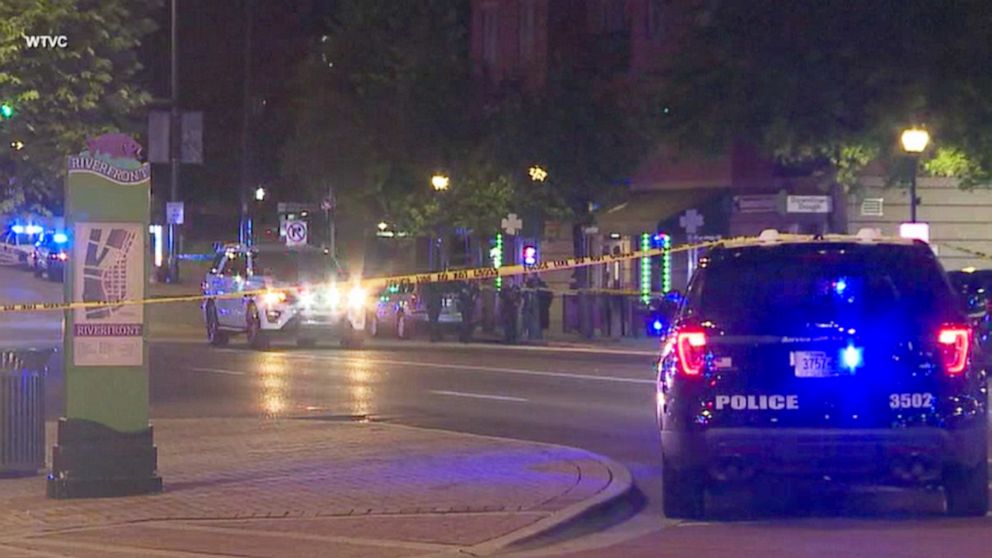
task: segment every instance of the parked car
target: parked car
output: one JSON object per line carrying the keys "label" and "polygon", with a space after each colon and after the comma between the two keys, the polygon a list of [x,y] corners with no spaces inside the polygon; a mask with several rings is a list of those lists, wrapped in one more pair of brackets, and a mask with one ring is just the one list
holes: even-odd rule
{"label": "parked car", "polygon": [[686,297],[664,342],[659,364],[657,407],[662,443],[663,508],[668,517],[695,518],[706,516],[706,490],[754,482],[761,477],[831,479],[844,483],[943,487],[949,515],[984,517],[989,508],[987,371],[969,321],[931,248],[920,240],[884,240],[865,230],[855,238],[782,239],[774,230],[765,232],[760,243],[730,242],[714,247],[694,273]]}
{"label": "parked car", "polygon": [[231,334],[245,334],[252,349],[266,349],[274,336],[294,337],[299,346],[309,347],[324,339],[336,339],[347,348],[357,348],[363,345],[366,313],[370,302],[362,286],[349,282],[347,273],[327,251],[311,247],[290,248],[281,245],[249,247],[232,243],[219,252],[203,282],[203,309],[208,342],[213,345],[226,345]]}
{"label": "parked car", "polygon": [[25,225],[15,224],[8,227],[0,236],[0,265],[29,267],[31,258],[33,254],[35,245],[44,231],[42,227],[37,225]]}
{"label": "parked car", "polygon": [[30,264],[36,277],[44,277],[51,281],[63,281],[65,273],[65,267],[70,257],[70,249],[69,238],[66,234],[58,232],[48,232],[36,244],[30,259]]}

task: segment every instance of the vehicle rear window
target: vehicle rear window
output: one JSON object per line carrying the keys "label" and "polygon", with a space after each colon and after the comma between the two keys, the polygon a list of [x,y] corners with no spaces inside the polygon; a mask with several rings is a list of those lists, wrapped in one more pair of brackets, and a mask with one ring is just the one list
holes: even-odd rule
{"label": "vehicle rear window", "polygon": [[853,323],[881,319],[927,320],[952,316],[957,302],[937,262],[924,248],[914,246],[792,245],[773,248],[755,247],[723,250],[708,261],[692,299],[703,316],[735,324],[737,330],[749,333],[770,333],[793,329],[807,323]]}

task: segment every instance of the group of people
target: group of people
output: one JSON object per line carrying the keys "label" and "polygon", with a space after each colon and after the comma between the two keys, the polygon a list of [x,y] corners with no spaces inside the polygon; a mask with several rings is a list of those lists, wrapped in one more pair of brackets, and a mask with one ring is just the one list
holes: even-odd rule
{"label": "group of people", "polygon": [[[548,315],[553,296],[546,283],[534,274],[525,280],[523,286],[507,281],[499,292],[499,320],[505,343],[516,344],[520,339],[520,323],[527,339],[533,340],[542,338],[542,330],[548,327]],[[443,308],[445,294],[454,293],[461,316],[459,331],[459,339],[463,342],[471,341],[477,321],[476,316],[477,302],[481,292],[476,282],[460,281],[452,283],[432,283],[424,286],[431,341],[439,341],[442,337],[440,318]]]}

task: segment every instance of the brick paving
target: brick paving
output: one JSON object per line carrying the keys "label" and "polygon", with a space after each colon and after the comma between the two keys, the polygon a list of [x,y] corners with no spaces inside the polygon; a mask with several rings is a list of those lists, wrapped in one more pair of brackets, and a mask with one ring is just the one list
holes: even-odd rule
{"label": "brick paving", "polygon": [[[155,549],[188,557],[197,553],[246,556],[302,556],[329,544],[341,550],[325,556],[397,556],[429,554],[440,548],[479,544],[534,524],[565,508],[601,493],[613,480],[609,466],[600,458],[582,450],[373,423],[343,423],[309,420],[214,419],[155,420],[160,470],[167,486],[163,494],[112,499],[46,500],[44,478],[0,479],[0,556],[114,554],[122,549]],[[55,438],[50,424],[49,441]]]}

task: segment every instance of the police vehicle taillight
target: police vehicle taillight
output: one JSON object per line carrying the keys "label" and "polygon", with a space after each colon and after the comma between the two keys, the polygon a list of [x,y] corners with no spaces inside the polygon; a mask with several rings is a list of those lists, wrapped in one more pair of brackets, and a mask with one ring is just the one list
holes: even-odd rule
{"label": "police vehicle taillight", "polygon": [[678,332],[676,339],[676,348],[679,365],[686,375],[695,376],[700,374],[702,370],[704,362],[706,339],[705,333],[700,330],[682,330]]}
{"label": "police vehicle taillight", "polygon": [[946,374],[957,375],[963,372],[967,362],[971,341],[971,329],[964,325],[946,325],[940,328],[937,339]]}

